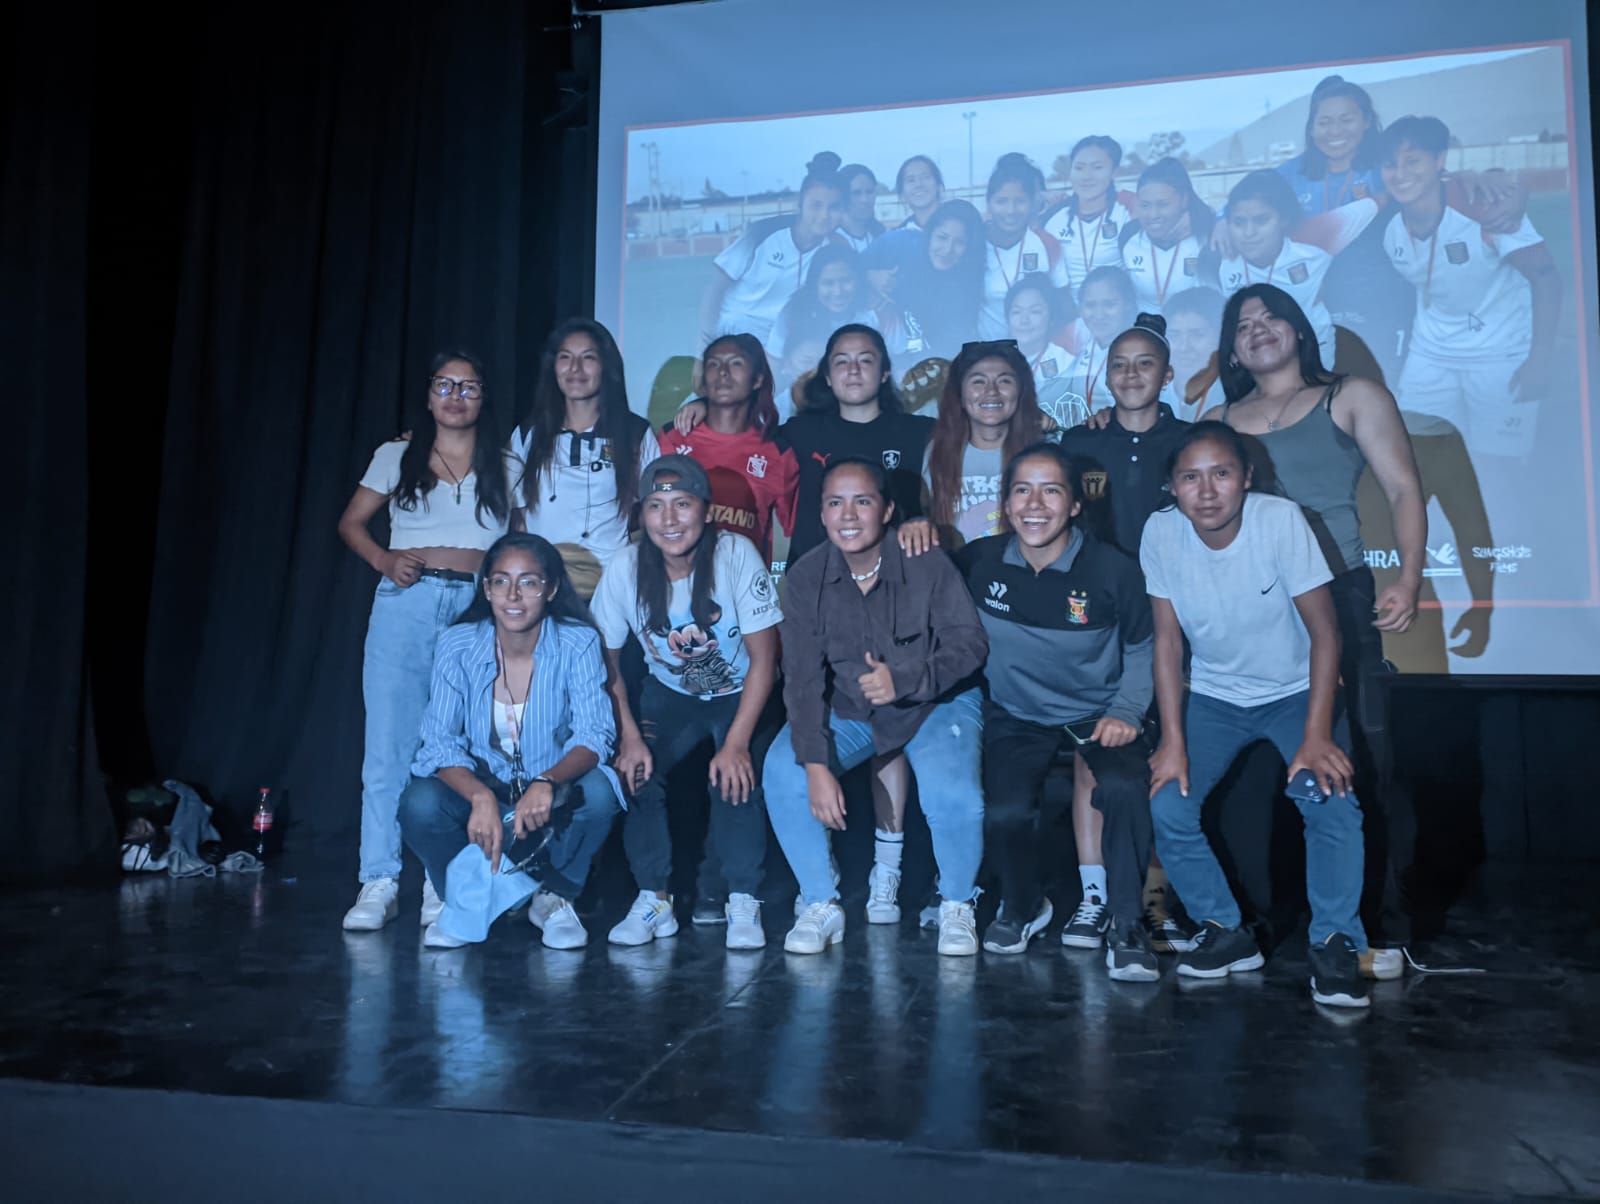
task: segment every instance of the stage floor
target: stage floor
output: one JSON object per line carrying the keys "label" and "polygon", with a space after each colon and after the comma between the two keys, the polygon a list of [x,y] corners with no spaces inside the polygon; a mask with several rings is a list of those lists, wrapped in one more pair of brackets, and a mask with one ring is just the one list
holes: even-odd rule
{"label": "stage floor", "polygon": [[[103,886],[11,894],[0,914],[0,1073],[6,1109],[9,1182],[49,1164],[54,1195],[90,1199],[128,1157],[121,1136],[159,1126],[171,1144],[138,1157],[194,1170],[192,1187],[235,1197],[241,1171],[259,1190],[316,1165],[309,1145],[347,1129],[399,1143],[361,1183],[401,1175],[423,1195],[411,1162],[474,1113],[472,1133],[437,1154],[448,1162],[517,1117],[548,1121],[460,1171],[521,1195],[554,1185],[522,1152],[538,1148],[596,1168],[569,1199],[724,1198],[715,1182],[773,1199],[868,1198],[914,1186],[929,1199],[1078,1187],[1108,1199],[1349,1199],[1355,1184],[1396,1186],[1398,1199],[1600,1194],[1600,957],[1590,877],[1570,871],[1535,871],[1476,884],[1418,960],[1487,969],[1487,974],[1422,976],[1377,985],[1370,1014],[1333,1013],[1308,998],[1303,934],[1285,941],[1262,972],[1204,984],[1167,975],[1155,986],[1110,983],[1101,956],[1039,941],[1025,957],[938,958],[933,933],[865,925],[854,898],[845,943],[820,957],[784,954],[787,902],[768,906],[769,949],[752,955],[725,952],[720,929],[693,929],[639,950],[607,947],[603,937],[625,900],[586,917],[592,944],[577,954],[545,950],[521,913],[498,924],[484,947],[436,953],[419,947],[418,882],[407,875],[401,918],[379,934],[344,934],[337,923],[353,892],[347,868],[282,865],[258,879],[136,877]],[[340,1106],[282,1125],[283,1109],[219,1095]],[[271,1168],[228,1170],[220,1183],[205,1160],[236,1148]],[[124,1199],[153,1198],[154,1180],[132,1174]],[[731,1145],[716,1134],[814,1141]],[[184,1093],[66,1090],[37,1083]],[[848,1170],[878,1151],[878,1173]]]}

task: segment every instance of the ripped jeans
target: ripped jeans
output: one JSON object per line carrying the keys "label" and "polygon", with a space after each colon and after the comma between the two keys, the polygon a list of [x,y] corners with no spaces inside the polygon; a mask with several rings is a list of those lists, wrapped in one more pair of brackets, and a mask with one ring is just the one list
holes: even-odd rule
{"label": "ripped jeans", "polygon": [[[942,898],[965,903],[977,897],[976,878],[983,852],[983,797],[980,776],[982,701],[978,690],[969,690],[935,706],[904,748],[917,782],[917,793],[931,833]],[[787,724],[770,747],[762,776],[770,821],[807,905],[837,898],[837,879],[830,854],[828,830],[811,813],[805,766],[796,763]],[[829,715],[833,741],[832,770],[837,776],[868,760],[875,748],[870,724]]]}

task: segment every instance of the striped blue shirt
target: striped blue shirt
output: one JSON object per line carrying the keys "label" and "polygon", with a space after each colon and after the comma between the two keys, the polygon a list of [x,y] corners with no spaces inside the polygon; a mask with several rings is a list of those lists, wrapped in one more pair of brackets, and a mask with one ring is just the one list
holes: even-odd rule
{"label": "striped blue shirt", "polygon": [[[614,716],[597,631],[580,624],[558,623],[546,616],[542,624],[534,660],[535,666],[521,731],[523,763],[530,777],[546,771],[574,749],[586,748],[598,754],[600,766],[621,799],[622,789],[609,765],[615,742]],[[511,777],[511,760],[493,740],[493,686],[498,673],[493,622],[451,626],[438,638],[430,694],[421,729],[421,746],[412,765],[413,774],[426,778],[447,767],[460,767],[505,784]]]}

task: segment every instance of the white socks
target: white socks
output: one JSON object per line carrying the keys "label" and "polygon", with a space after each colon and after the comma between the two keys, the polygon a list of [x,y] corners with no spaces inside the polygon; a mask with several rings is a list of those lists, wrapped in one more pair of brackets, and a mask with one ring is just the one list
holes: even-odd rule
{"label": "white socks", "polygon": [[875,863],[893,871],[898,874],[900,871],[904,840],[904,832],[890,832],[879,829],[875,831],[874,854]]}
{"label": "white socks", "polygon": [[1104,867],[1099,865],[1080,865],[1079,870],[1083,896],[1085,898],[1092,896],[1103,902],[1107,896],[1105,881],[1106,877]]}

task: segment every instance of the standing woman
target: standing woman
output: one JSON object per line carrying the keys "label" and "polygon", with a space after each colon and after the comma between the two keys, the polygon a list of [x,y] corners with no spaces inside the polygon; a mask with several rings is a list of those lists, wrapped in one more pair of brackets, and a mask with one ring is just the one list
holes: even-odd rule
{"label": "standing woman", "polygon": [[998,339],[1006,335],[1005,300],[1011,289],[1023,276],[1037,271],[1046,274],[1055,288],[1065,288],[1069,278],[1059,242],[1034,225],[1044,180],[1041,170],[1022,154],[1013,152],[1000,157],[987,185],[987,218],[982,311],[979,316],[979,338]]}
{"label": "standing woman", "polygon": [[1078,353],[1066,370],[1068,388],[1083,399],[1084,415],[1077,418],[1080,423],[1087,414],[1109,409],[1113,402],[1107,380],[1110,346],[1115,337],[1132,325],[1137,311],[1136,291],[1131,276],[1119,266],[1096,267],[1083,281],[1077,329]]}
{"label": "standing woman", "polygon": [[942,203],[927,221],[924,249],[903,282],[897,282],[898,301],[920,326],[929,355],[952,356],[961,345],[977,337],[979,311],[982,300],[986,246],[982,218],[971,204],[960,199]]}
{"label": "standing woman", "polygon": [[1134,221],[1132,210],[1136,197],[1116,191],[1114,175],[1123,157],[1119,142],[1105,135],[1092,135],[1079,140],[1069,155],[1070,196],[1046,214],[1040,226],[1059,241],[1064,255],[1072,296],[1081,301],[1081,289],[1087,277],[1097,268],[1120,265],[1119,233]]}
{"label": "standing woman", "polygon": [[1056,327],[1055,312],[1057,292],[1041,272],[1022,277],[1005,299],[1009,334],[1029,366],[1040,408],[1049,414],[1061,429],[1075,425],[1088,415],[1080,394],[1072,391],[1069,370],[1074,358],[1067,349],[1053,342],[1050,336]]}
{"label": "standing woman", "polygon": [[902,162],[896,177],[895,189],[900,200],[910,212],[901,228],[927,229],[929,221],[943,201],[944,182],[941,171],[931,158],[923,155],[915,155]]}
{"label": "standing woman", "polygon": [[871,242],[884,232],[884,226],[876,219],[876,208],[878,181],[870,169],[863,164],[849,164],[839,170],[838,175],[843,195],[843,209],[840,223],[833,235],[858,253],[864,251]]}
{"label": "standing woman", "polygon": [[[406,839],[445,899],[442,912],[423,937],[429,947],[451,948],[485,939],[489,924],[512,898],[534,894],[528,916],[549,948],[572,949],[586,945],[587,933],[572,906],[583,890],[593,858],[605,842],[620,804],[618,784],[607,763],[615,735],[597,636],[553,546],[536,536],[513,532],[494,542],[482,559],[481,585],[466,613],[439,639],[421,738],[401,805],[401,823]],[[502,857],[524,870],[512,885],[490,882],[488,915],[480,891],[449,876],[483,866],[457,860],[469,843],[480,847],[490,875],[502,873]],[[523,842],[552,822],[559,804],[562,826],[541,849]]]}
{"label": "standing woman", "polygon": [[[726,947],[750,950],[764,946],[759,899],[767,831],[753,746],[765,754],[757,730],[776,677],[780,611],[766,561],[745,536],[719,531],[707,521],[712,489],[703,468],[688,456],[670,455],[653,462],[642,480],[641,524],[646,536],[610,566],[593,601],[593,612],[603,634],[620,735],[615,766],[634,798],[624,828],[625,848],[640,894],[627,916],[610,931],[611,944],[641,945],[679,930],[668,888],[673,863],[665,784],[673,768],[707,741],[716,748],[710,764],[710,846],[728,885]],[[621,651],[631,631],[644,648],[648,670],[636,719],[621,672]]]}
{"label": "standing woman", "polygon": [[[359,896],[342,921],[346,930],[377,930],[396,916],[402,845],[398,808],[417,747],[437,638],[474,599],[473,581],[484,550],[506,531],[511,513],[511,482],[480,362],[463,352],[436,355],[430,374],[425,412],[414,423],[412,437],[380,446],[338,523],[339,534],[348,547],[382,575],[375,594],[365,646],[363,684],[366,719],[364,751]],[[389,548],[378,545],[367,529],[372,517],[387,507],[390,524]],[[424,924],[437,918],[439,881],[431,879],[424,885]]]}
{"label": "standing woman", "polygon": [[661,452],[647,421],[629,409],[621,355],[608,329],[588,319],[571,319],[558,326],[547,339],[532,405],[512,438],[511,446],[523,462],[522,494],[526,529],[547,539],[561,553],[578,594],[586,599],[592,594],[603,567],[628,544],[629,517],[637,496],[639,472]]}
{"label": "standing woman", "polygon": [[1134,224],[1124,227],[1119,237],[1122,263],[1135,284],[1138,311],[1159,313],[1170,294],[1203,283],[1199,258],[1212,233],[1216,218],[1196,194],[1187,171],[1176,158],[1167,157],[1152,164],[1139,176]]}

